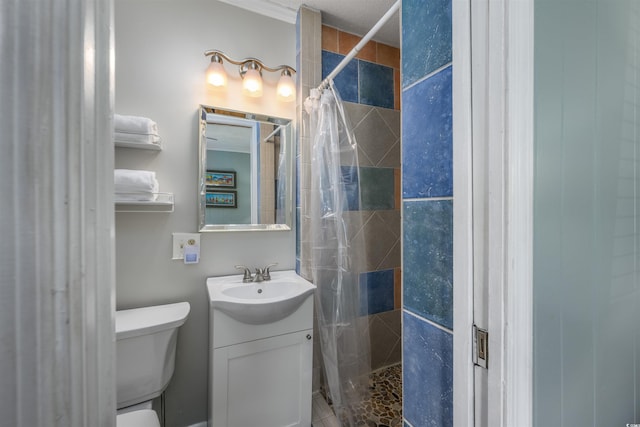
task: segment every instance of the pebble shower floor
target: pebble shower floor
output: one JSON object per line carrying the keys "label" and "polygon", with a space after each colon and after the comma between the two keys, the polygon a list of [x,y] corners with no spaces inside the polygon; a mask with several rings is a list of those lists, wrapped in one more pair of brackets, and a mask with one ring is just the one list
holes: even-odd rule
{"label": "pebble shower floor", "polygon": [[[358,427],[402,427],[402,368],[401,364],[397,364],[374,372],[370,375],[369,384],[371,393],[369,398],[361,402],[354,408],[354,412]],[[313,418],[312,427],[338,427],[338,423],[329,405],[328,406],[321,394],[314,396],[313,407]]]}

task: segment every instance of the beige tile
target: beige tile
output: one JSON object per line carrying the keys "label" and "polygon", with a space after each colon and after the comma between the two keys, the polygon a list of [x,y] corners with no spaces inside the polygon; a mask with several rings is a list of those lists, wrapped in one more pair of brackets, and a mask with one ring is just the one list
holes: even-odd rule
{"label": "beige tile", "polygon": [[398,238],[393,246],[389,251],[385,257],[380,262],[376,268],[376,270],[382,270],[393,269],[397,268],[401,266],[401,248],[400,239]]}
{"label": "beige tile", "polygon": [[321,419],[333,415],[333,412],[331,408],[322,396],[321,394],[320,394],[318,399],[314,399],[314,408]]}
{"label": "beige tile", "polygon": [[392,233],[397,237],[400,237],[401,233],[401,215],[399,210],[381,210],[375,211],[375,215],[387,224]]}
{"label": "beige tile", "polygon": [[370,333],[371,355],[371,369],[374,370],[386,366],[386,362],[394,347],[401,338],[387,326],[387,324],[380,319],[379,315],[373,315],[370,324]]}
{"label": "beige tile", "polygon": [[395,47],[380,43],[377,43],[377,63],[394,68],[400,68],[400,49]]}
{"label": "beige tile", "polygon": [[402,308],[402,275],[401,268],[395,268],[394,271],[394,309],[398,310]]}
{"label": "beige tile", "polygon": [[346,224],[347,230],[347,239],[351,240],[361,231],[363,226],[369,221],[374,212],[370,211],[344,211],[343,214],[344,220]]}
{"label": "beige tile", "polygon": [[378,318],[389,327],[392,332],[394,332],[399,338],[401,335],[401,310],[392,310],[382,313],[378,313]]}
{"label": "beige tile", "polygon": [[348,102],[344,102],[345,112],[347,116],[352,127],[357,127],[364,117],[371,113],[375,108],[375,107],[370,106],[363,104]]}
{"label": "beige tile", "polygon": [[363,227],[364,237],[366,244],[367,252],[366,256],[367,260],[367,271],[374,271],[381,262],[387,255],[397,240],[396,236],[389,228],[389,226],[378,217],[374,215]]}
{"label": "beige tile", "polygon": [[358,145],[358,163],[360,167],[364,167],[368,166],[370,167],[375,166],[371,159],[368,156],[359,143]]}
{"label": "beige tile", "polygon": [[322,50],[338,53],[338,31],[336,28],[325,26],[327,25],[322,25]]}
{"label": "beige tile", "polygon": [[340,427],[340,425],[336,417],[334,415],[323,420],[324,424],[324,427]]}
{"label": "beige tile", "polygon": [[385,153],[383,158],[378,162],[376,166],[378,167],[401,168],[401,146],[399,138],[394,145]]}
{"label": "beige tile", "polygon": [[384,361],[385,366],[389,366],[392,365],[399,363],[402,361],[402,341],[398,340],[393,348],[389,354],[385,362]]}
{"label": "beige tile", "polygon": [[[362,38],[356,35],[342,31],[338,31],[338,54],[346,55],[359,43]],[[369,40],[356,56],[356,58],[372,62],[376,62],[377,48],[377,43]]]}
{"label": "beige tile", "polygon": [[354,133],[359,146],[369,158],[374,165],[378,164],[389,150],[395,145],[398,139],[393,133],[376,108],[371,113],[367,114],[354,129]]}
{"label": "beige tile", "polygon": [[396,137],[401,137],[401,115],[400,111],[395,110],[391,109],[381,108],[376,108],[376,109],[382,118]]}

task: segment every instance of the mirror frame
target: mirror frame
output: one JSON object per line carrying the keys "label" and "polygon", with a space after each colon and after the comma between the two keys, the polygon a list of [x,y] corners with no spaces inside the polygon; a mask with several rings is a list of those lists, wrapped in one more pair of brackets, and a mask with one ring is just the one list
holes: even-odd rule
{"label": "mirror frame", "polygon": [[[293,203],[293,190],[296,177],[293,169],[294,151],[295,147],[294,136],[294,120],[260,114],[251,113],[201,104],[199,108],[198,119],[199,123],[198,184],[198,226],[199,232],[255,231],[292,231]],[[206,224],[206,184],[205,180],[207,147],[206,138],[207,114],[221,114],[260,122],[272,124],[290,124],[290,135],[287,135],[287,143],[285,147],[285,163],[287,170],[287,180],[284,200],[285,204],[284,213],[286,222],[282,224]]]}

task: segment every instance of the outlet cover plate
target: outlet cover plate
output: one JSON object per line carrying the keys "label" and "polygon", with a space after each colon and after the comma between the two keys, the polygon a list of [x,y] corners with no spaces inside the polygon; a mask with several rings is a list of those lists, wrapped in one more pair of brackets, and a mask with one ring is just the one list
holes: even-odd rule
{"label": "outlet cover plate", "polygon": [[173,241],[172,260],[182,260],[184,257],[184,246],[189,244],[192,240],[194,245],[200,246],[200,233],[172,233]]}

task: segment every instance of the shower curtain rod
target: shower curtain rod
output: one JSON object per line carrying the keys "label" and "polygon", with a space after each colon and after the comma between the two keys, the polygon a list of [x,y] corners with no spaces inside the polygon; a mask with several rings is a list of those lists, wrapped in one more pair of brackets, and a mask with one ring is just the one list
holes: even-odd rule
{"label": "shower curtain rod", "polygon": [[374,26],[362,39],[321,83],[317,89],[320,90],[326,87],[331,80],[353,59],[364,46],[365,44],[369,42],[378,31],[400,7],[401,3],[401,0],[397,0],[395,4],[386,12]]}

